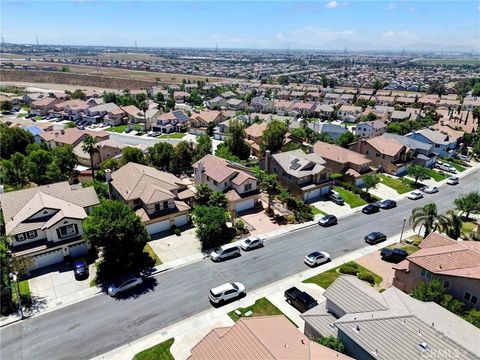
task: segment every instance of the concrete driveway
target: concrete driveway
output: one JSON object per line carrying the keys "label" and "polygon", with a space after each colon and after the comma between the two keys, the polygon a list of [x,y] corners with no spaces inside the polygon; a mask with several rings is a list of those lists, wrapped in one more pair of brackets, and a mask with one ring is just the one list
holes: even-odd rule
{"label": "concrete driveway", "polygon": [[89,278],[82,280],[75,280],[72,267],[63,264],[56,267],[48,269],[50,272],[44,271],[44,273],[29,279],[29,285],[32,294],[45,302],[46,308],[51,307],[58,306],[75,296],[90,289],[89,285],[92,279],[95,277],[96,271],[95,265],[91,264],[89,267]]}
{"label": "concrete driveway", "polygon": [[262,207],[257,207],[241,213],[239,217],[247,223],[252,228],[251,235],[258,235],[268,233],[277,230],[282,227],[289,226],[287,225],[280,225],[273,222],[271,218],[266,215]]}
{"label": "concrete driveway", "polygon": [[169,235],[162,237],[159,239],[150,241],[149,244],[154,251],[163,263],[175,260],[184,257],[195,254],[201,251],[201,244],[195,235],[195,228],[190,228],[181,232],[181,236],[173,235]]}

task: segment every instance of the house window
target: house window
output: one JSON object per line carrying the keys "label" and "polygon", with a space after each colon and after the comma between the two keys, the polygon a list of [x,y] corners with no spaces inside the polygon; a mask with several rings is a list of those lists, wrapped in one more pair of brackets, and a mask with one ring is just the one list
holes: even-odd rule
{"label": "house window", "polygon": [[465,292],[464,297],[465,300],[473,304],[477,304],[478,300],[478,297],[468,292]]}
{"label": "house window", "polygon": [[160,204],[159,203],[155,203],[155,211],[160,211]]}
{"label": "house window", "polygon": [[252,184],[248,183],[250,184],[246,184],[244,188],[244,191],[250,191],[252,188]]}
{"label": "house window", "polygon": [[432,277],[432,273],[427,270],[422,268],[420,273],[421,277],[426,278],[424,279],[430,280]]}
{"label": "house window", "polygon": [[141,200],[139,199],[135,199],[134,201],[134,205],[136,205],[140,204]]}
{"label": "house window", "polygon": [[23,233],[21,234],[17,234],[16,237],[17,241],[24,241],[26,239]]}
{"label": "house window", "polygon": [[366,152],[367,156],[369,153],[369,151],[367,149]]}
{"label": "house window", "polygon": [[214,180],[214,185],[217,186],[218,185],[217,181]]}
{"label": "house window", "polygon": [[31,239],[36,237],[37,235],[37,231],[35,230],[31,231],[29,231],[28,234],[28,238]]}
{"label": "house window", "polygon": [[164,201],[163,204],[163,208],[166,209],[168,208],[169,202],[168,201]]}
{"label": "house window", "polygon": [[76,225],[74,224],[69,224],[58,229],[58,233],[60,238],[67,238],[73,236],[77,234]]}

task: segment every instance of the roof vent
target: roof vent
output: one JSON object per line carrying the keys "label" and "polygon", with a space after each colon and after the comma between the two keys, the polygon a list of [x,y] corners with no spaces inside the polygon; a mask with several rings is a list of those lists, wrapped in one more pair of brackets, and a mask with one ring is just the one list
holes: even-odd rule
{"label": "roof vent", "polygon": [[357,333],[361,332],[360,331],[360,327],[361,326],[357,325],[352,329]]}
{"label": "roof vent", "polygon": [[305,339],[302,338],[301,341],[301,343],[305,345],[306,343]]}
{"label": "roof vent", "polygon": [[422,336],[421,330],[419,329],[418,331],[418,335],[421,336]]}
{"label": "roof vent", "polygon": [[423,351],[429,350],[428,349],[428,344],[426,342],[422,342],[418,344],[419,348]]}

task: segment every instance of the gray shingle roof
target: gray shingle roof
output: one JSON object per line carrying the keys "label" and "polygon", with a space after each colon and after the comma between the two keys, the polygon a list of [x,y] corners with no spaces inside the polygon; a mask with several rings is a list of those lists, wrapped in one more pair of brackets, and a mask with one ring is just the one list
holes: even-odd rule
{"label": "gray shingle roof", "polygon": [[384,137],[394,139],[401,143],[402,144],[412,149],[416,150],[420,150],[429,151],[432,147],[433,145],[410,138],[405,136],[389,133],[386,133],[385,132]]}
{"label": "gray shingle roof", "polygon": [[305,176],[316,174],[320,172],[325,169],[326,161],[315,153],[304,154],[303,150],[298,149],[290,151],[274,154],[273,157],[286,173],[287,173],[298,178]]}

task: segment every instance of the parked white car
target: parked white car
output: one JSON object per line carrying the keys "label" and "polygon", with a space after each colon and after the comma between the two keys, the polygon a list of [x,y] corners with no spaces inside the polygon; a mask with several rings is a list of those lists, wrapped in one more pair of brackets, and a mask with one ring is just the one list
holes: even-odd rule
{"label": "parked white car", "polygon": [[415,191],[411,192],[408,196],[408,198],[412,200],[416,200],[422,198],[423,198],[423,196],[422,192],[418,191]]}
{"label": "parked white car", "polygon": [[443,163],[439,161],[437,161],[435,165],[435,167],[443,171],[444,171],[455,174],[457,173],[457,170],[452,166],[446,163]]}
{"label": "parked white car", "polygon": [[242,283],[238,282],[232,282],[230,283],[226,283],[217,287],[211,289],[209,293],[209,298],[212,303],[217,304],[222,304],[229,300],[241,297],[245,295],[245,287]]}
{"label": "parked white car", "polygon": [[435,186],[428,186],[424,188],[423,191],[425,193],[431,194],[436,193],[438,192],[438,188]]}
{"label": "parked white car", "polygon": [[310,266],[315,266],[323,264],[329,261],[330,261],[330,256],[327,252],[319,251],[315,251],[305,256],[304,260],[305,264],[309,265]]}
{"label": "parked white car", "polygon": [[457,185],[459,182],[459,178],[457,176],[453,176],[449,178],[448,178],[446,183],[450,185]]}
{"label": "parked white car", "polygon": [[261,238],[254,236],[255,237],[250,237],[246,239],[243,240],[240,244],[241,249],[245,251],[246,251],[262,247],[263,245],[263,241]]}
{"label": "parked white car", "polygon": [[231,246],[226,245],[225,246],[221,246],[216,248],[211,252],[210,257],[212,261],[216,262],[230,258],[240,256],[240,249],[238,246],[230,245]]}

